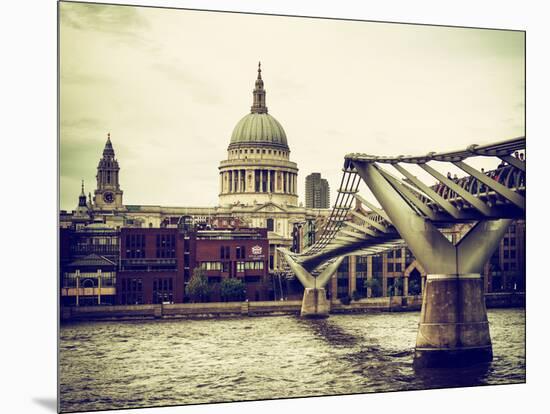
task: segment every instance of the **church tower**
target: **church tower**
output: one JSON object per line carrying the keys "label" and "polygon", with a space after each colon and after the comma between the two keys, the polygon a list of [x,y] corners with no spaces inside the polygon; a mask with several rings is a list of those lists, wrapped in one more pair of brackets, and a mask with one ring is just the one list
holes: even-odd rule
{"label": "church tower", "polygon": [[123,209],[122,197],[123,193],[119,185],[119,170],[120,170],[110,138],[110,133],[108,133],[106,143],[103,151],[103,155],[98,164],[96,177],[97,183],[97,187],[94,193],[94,209],[102,211],[114,211]]}
{"label": "church tower", "polygon": [[77,221],[85,221],[90,220],[91,216],[90,215],[90,208],[89,208],[84,190],[84,181],[82,181],[81,188],[81,194],[79,195],[79,199],[78,204],[73,217]]}

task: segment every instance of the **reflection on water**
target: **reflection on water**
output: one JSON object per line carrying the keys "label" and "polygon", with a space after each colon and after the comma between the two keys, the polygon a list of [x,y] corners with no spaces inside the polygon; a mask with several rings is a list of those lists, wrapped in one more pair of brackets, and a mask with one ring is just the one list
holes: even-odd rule
{"label": "reflection on water", "polygon": [[65,325],[61,328],[60,355],[61,406],[64,411],[150,406],[357,393],[525,382],[525,312],[518,309],[489,310],[494,358],[492,364],[458,369],[426,369],[415,371],[412,364],[419,314],[415,312],[350,315],[333,315],[327,319],[305,320],[292,316],[206,320],[176,320],[84,323]]}

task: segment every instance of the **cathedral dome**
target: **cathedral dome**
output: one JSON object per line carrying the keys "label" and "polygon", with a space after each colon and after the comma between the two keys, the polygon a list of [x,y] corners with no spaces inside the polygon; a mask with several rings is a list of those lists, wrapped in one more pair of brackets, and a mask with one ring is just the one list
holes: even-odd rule
{"label": "cathedral dome", "polygon": [[238,122],[233,131],[230,144],[230,148],[242,145],[251,144],[256,144],[280,147],[287,150],[289,149],[285,132],[281,124],[272,116],[267,113],[260,113],[252,112],[244,117]]}
{"label": "cathedral dome", "polygon": [[266,93],[261,75],[261,67],[259,63],[258,68],[258,73],[253,92],[253,103],[251,107],[251,113],[245,116],[238,122],[233,131],[229,147],[229,149],[251,145],[257,145],[277,147],[288,152],[289,149],[285,132],[282,126],[275,118],[268,114],[268,109],[266,105]]}

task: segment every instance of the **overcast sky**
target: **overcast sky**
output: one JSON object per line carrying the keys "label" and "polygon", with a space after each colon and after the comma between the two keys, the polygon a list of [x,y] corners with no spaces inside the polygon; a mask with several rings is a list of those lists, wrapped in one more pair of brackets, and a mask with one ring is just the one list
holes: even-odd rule
{"label": "overcast sky", "polygon": [[[125,204],[149,204],[171,206],[213,206],[218,203],[218,164],[224,158],[235,123],[250,111],[257,63],[261,59],[269,113],[278,119],[286,131],[293,161],[299,163],[299,200],[304,201],[304,181],[309,172],[319,172],[330,181],[333,203],[345,153],[362,152],[379,155],[419,154],[456,149],[524,135],[524,34],[519,32],[314,19],[104,5],[60,3],[60,127],[61,209],[75,209],[82,179],[86,181],[86,192],[95,190],[95,172],[109,131],[121,169],[120,178]],[[491,161],[473,160],[472,165],[492,167]]]}

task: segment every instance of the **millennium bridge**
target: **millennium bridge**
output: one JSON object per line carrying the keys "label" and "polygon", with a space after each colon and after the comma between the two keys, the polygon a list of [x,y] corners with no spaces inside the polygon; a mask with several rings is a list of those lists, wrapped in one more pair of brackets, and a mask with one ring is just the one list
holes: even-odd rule
{"label": "millennium bridge", "polygon": [[[414,357],[415,366],[420,367],[465,365],[492,360],[492,347],[484,299],[481,275],[482,268],[497,247],[511,221],[525,218],[526,162],[512,155],[516,152],[524,150],[526,145],[525,136],[486,145],[472,145],[463,150],[441,153],[431,152],[425,155],[388,157],[354,153],[345,156],[342,179],[335,204],[316,242],[301,254],[280,250],[291,270],[304,286],[301,316],[306,317],[327,317],[330,311],[330,304],[326,298],[325,287],[345,256],[351,254],[373,255],[396,247],[405,243],[427,272]],[[471,229],[454,245],[440,231],[457,223],[473,223]],[[477,170],[466,161],[473,157],[492,157],[502,160],[499,168],[486,172]],[[466,174],[462,177],[453,178],[443,175],[428,164],[431,160],[457,167]],[[412,174],[409,167],[413,163],[435,179],[438,184],[428,185]],[[380,206],[376,205],[360,195],[358,190],[360,182],[364,182]],[[353,200],[359,200],[367,209],[366,214],[352,210]]]}

